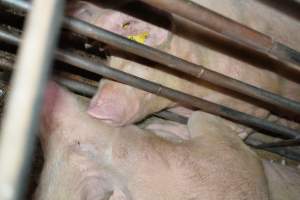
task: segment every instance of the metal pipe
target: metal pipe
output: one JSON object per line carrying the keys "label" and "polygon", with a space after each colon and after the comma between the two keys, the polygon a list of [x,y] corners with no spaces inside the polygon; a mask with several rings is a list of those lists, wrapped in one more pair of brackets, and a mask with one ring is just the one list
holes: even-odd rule
{"label": "metal pipe", "polygon": [[[0,69],[3,70],[12,70],[14,61],[15,59],[15,55],[9,53],[4,51],[0,50]],[[1,34],[1,31],[0,33]],[[0,37],[1,39],[1,36]]]}
{"label": "metal pipe", "polygon": [[157,113],[152,114],[157,117],[172,121],[177,122],[181,124],[187,124],[188,122],[188,118],[180,115],[176,113],[171,112],[166,110],[164,110]]}
{"label": "metal pipe", "polygon": [[[97,89],[96,87],[85,84],[78,81],[67,79],[59,76],[56,79],[58,82],[72,91],[88,97],[92,96],[96,93]],[[188,118],[169,111],[165,110],[158,113],[154,113],[153,115],[164,119],[174,121],[183,124],[187,124],[188,120]],[[300,160],[300,155],[297,151],[286,149],[278,148],[274,150],[275,149],[270,149],[266,148],[268,149],[262,149],[276,154],[278,154],[284,157],[295,160]],[[6,63],[4,67],[0,65],[1,68],[5,70],[12,70],[12,59],[7,60],[7,57],[1,58],[0,56],[0,63],[5,63]],[[255,148],[260,148],[260,145],[264,145],[261,141],[257,141],[255,142],[249,138],[244,142],[251,146]],[[9,55],[10,58],[13,55]],[[1,61],[4,60],[4,62]]]}
{"label": "metal pipe", "polygon": [[57,51],[57,59],[61,61],[78,67],[103,76],[149,92],[172,100],[186,105],[190,105],[198,108],[206,112],[221,116],[240,123],[253,127],[258,128],[264,131],[271,132],[277,136],[286,139],[295,138],[300,134],[296,131],[280,125],[274,124],[265,120],[257,118],[253,116],[237,111],[230,108],[213,103],[172,89],[150,81],[145,80],[140,78],[123,72],[107,66],[103,63],[101,64],[93,63],[83,57],[64,51]]}
{"label": "metal pipe", "polygon": [[200,65],[194,64],[164,52],[141,44],[127,39],[116,34],[94,26],[82,21],[67,17],[64,21],[65,27],[71,30],[100,41],[123,50],[159,63],[173,69],[195,77],[201,80],[204,80],[214,85],[234,91],[257,99],[264,102],[295,113],[300,114],[300,103],[280,96],[273,93],[240,81],[211,70]]}
{"label": "metal pipe", "polygon": [[66,78],[62,76],[57,76],[53,79],[57,82],[66,87],[72,91],[76,93],[78,93],[82,95],[87,97],[91,97],[96,93],[97,89],[97,88],[88,84],[85,84],[83,83],[72,79]]}
{"label": "metal pipe", "polygon": [[[97,87],[88,84],[62,76],[59,75],[54,77],[55,81],[56,81],[63,86],[74,92],[87,97],[91,97],[95,95],[97,91]],[[0,50],[0,70],[7,70],[12,71],[13,69],[13,65],[15,58],[13,54],[6,52]],[[182,116],[172,112],[165,110],[164,110],[157,113],[154,113],[153,115],[164,119],[176,122],[183,124],[187,123],[188,119]]]}
{"label": "metal pipe", "polygon": [[57,59],[61,61],[72,65],[77,67],[111,79],[149,92],[157,95],[162,96],[177,102],[184,104],[193,106],[198,108],[206,112],[221,116],[242,124],[247,125],[251,127],[257,128],[263,131],[270,132],[275,134],[271,136],[279,137],[285,139],[295,138],[299,136],[300,133],[292,129],[276,124],[270,122],[266,120],[260,119],[250,115],[237,111],[233,109],[210,102],[178,91],[172,89],[150,81],[145,80],[140,78],[110,67],[104,64],[94,63],[90,61],[84,57],[77,55],[64,51],[57,51]]}
{"label": "metal pipe", "polygon": [[[292,129],[260,119],[242,112],[220,105],[186,94],[161,85],[135,76],[110,67],[102,63],[94,63],[87,59],[88,56],[77,55],[66,51],[57,50],[56,54],[56,58],[61,61],[65,63],[70,64],[78,68],[103,76],[126,84],[172,100],[181,103],[185,105],[190,105],[198,108],[204,111],[227,118],[231,120],[251,127],[257,128],[262,131],[266,134],[278,137],[285,139],[293,139],[299,135],[300,133]],[[11,41],[6,40],[4,41],[14,44],[15,39]],[[4,39],[0,37],[0,40]]]}
{"label": "metal pipe", "polygon": [[[284,148],[278,147],[276,148],[272,148],[260,149],[262,150],[271,152],[287,158],[292,160],[299,161],[300,161],[300,156],[299,152],[295,149],[289,148],[290,147]],[[250,137],[244,142],[248,145],[254,148],[255,148],[259,145],[263,145],[264,143],[253,138]]]}
{"label": "metal pipe", "polygon": [[296,146],[300,146],[300,138],[296,138],[298,139],[286,140],[285,140],[277,142],[268,143],[264,144],[256,145],[255,148],[265,149],[279,147]]}
{"label": "metal pipe", "polygon": [[[270,92],[235,79],[231,78],[219,73],[208,69],[200,65],[194,64],[156,49],[144,45],[133,41],[103,29],[73,18],[65,17],[64,20],[64,27],[73,31],[94,39],[105,43],[123,50],[159,63],[176,70],[193,76],[199,79],[204,80],[214,85],[234,91],[259,100],[266,103],[291,112],[293,113],[300,114],[300,103],[275,94]],[[12,3],[11,0],[0,0],[7,6],[8,6],[25,11],[29,10],[30,4],[24,6],[16,2]]]}
{"label": "metal pipe", "polygon": [[28,174],[31,162],[31,158],[35,136],[39,122],[39,114],[44,88],[46,84],[48,73],[52,60],[54,48],[57,40],[63,14],[63,1],[59,0],[43,1],[45,0],[33,0],[33,8],[29,15],[25,25],[24,39],[22,43],[16,63],[16,69],[12,81],[12,91],[9,97],[6,111],[3,120],[3,125],[1,129],[0,160],[0,199],[7,200],[12,200],[23,199],[24,191],[26,187],[26,178]]}
{"label": "metal pipe", "polygon": [[245,46],[262,53],[268,56],[279,60],[281,59],[294,64],[300,65],[300,52],[297,51],[281,43],[276,41],[271,37],[248,27],[233,20],[217,13],[204,7],[189,0],[140,0],[150,5],[174,14],[181,16],[221,34],[233,42]]}

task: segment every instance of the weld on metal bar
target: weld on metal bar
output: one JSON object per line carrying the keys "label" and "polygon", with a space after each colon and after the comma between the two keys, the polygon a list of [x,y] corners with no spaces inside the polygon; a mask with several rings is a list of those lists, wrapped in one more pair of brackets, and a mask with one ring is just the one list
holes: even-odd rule
{"label": "weld on metal bar", "polygon": [[43,93],[47,81],[48,73],[52,61],[54,49],[56,44],[63,14],[64,1],[58,0],[33,0],[33,8],[26,21],[23,41],[17,58],[15,72],[12,79],[12,91],[9,97],[6,111],[3,120],[3,127],[1,128],[0,151],[0,200],[11,200],[24,199],[23,197],[26,186],[27,177],[30,167],[35,137],[39,122],[39,116]]}
{"label": "weld on metal bar", "polygon": [[[59,83],[72,91],[84,96],[91,97],[96,93],[97,89],[96,87],[87,84],[74,80],[64,78],[59,76],[54,79]],[[297,160],[300,161],[300,154],[296,150],[292,150],[284,148],[284,149],[280,147],[275,149],[274,151],[274,148],[263,148],[265,146],[262,146],[263,150],[271,152],[293,160]],[[188,118],[172,112],[165,110],[162,111],[158,113],[153,114],[154,116],[169,120],[183,124],[187,124],[188,120]],[[0,50],[0,69],[7,70],[13,70],[13,63],[12,59],[7,58],[7,56],[3,57],[1,57],[2,52]],[[260,148],[260,145],[266,145],[261,142],[262,141],[257,141],[256,144],[252,140],[248,138],[245,142],[246,143],[254,148]],[[10,53],[9,57],[14,57]],[[290,141],[292,140],[288,140],[286,141]]]}
{"label": "weld on metal bar", "polygon": [[[153,82],[146,80],[140,78],[110,67],[104,64],[94,63],[87,59],[86,57],[65,51],[57,50],[56,54],[56,58],[61,61],[65,63],[70,64],[76,67],[123,83],[172,100],[186,105],[190,105],[198,108],[206,112],[224,117],[236,122],[258,129],[265,134],[285,139],[295,139],[300,133],[292,129],[276,124],[270,122],[238,111],[230,108],[207,101],[182,92],[180,92]],[[13,37],[11,35],[10,37],[2,38],[0,36],[0,41],[1,40],[17,45],[14,41],[19,40],[16,38],[10,41],[5,39]],[[0,35],[5,35],[10,33],[0,34]]]}
{"label": "weld on metal bar", "polygon": [[[277,107],[300,115],[300,103],[280,96],[265,90],[261,89],[238,80],[233,79],[222,74],[213,71],[199,65],[194,64],[156,49],[144,45],[133,41],[87,23],[70,17],[64,17],[64,27],[78,33],[126,51],[164,65],[165,66],[170,68],[193,76],[199,79],[204,80],[214,85],[234,91],[259,100],[266,103]],[[7,6],[24,11],[28,11],[30,7],[30,4],[19,3],[19,1],[5,0],[0,0],[1,3]]]}
{"label": "weld on metal bar", "polygon": [[189,0],[139,0],[148,4],[171,13],[173,13],[190,20],[196,23],[212,30],[222,35],[227,38],[234,43],[235,43],[249,47],[268,56],[279,60],[281,59],[292,63],[300,66],[300,52],[297,51],[281,43],[276,41],[271,37],[248,27],[233,20],[223,16],[215,12],[193,2]]}

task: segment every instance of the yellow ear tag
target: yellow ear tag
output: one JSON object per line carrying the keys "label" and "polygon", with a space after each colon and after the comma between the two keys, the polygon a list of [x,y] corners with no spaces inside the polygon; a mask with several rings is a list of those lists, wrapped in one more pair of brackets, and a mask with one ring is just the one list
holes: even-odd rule
{"label": "yellow ear tag", "polygon": [[142,33],[137,35],[128,36],[128,39],[132,40],[139,43],[144,44],[149,35],[149,33],[147,32]]}

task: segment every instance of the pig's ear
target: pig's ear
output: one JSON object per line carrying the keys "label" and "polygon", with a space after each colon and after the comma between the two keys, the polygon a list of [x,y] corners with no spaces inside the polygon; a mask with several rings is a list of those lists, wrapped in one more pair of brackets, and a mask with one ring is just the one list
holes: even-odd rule
{"label": "pig's ear", "polygon": [[68,126],[68,125],[72,118],[75,124],[76,117],[80,112],[80,110],[83,110],[82,105],[80,105],[78,101],[74,95],[54,82],[50,81],[47,86],[44,95],[44,100],[42,108],[41,117],[41,128],[42,136],[46,136],[50,133],[55,130],[53,129],[64,128],[60,126]]}
{"label": "pig's ear", "polygon": [[185,140],[190,140],[190,134],[188,129],[186,125],[166,120],[164,120],[156,119],[156,120],[152,122],[145,126],[145,129],[149,130],[160,137],[173,142],[181,142]]}
{"label": "pig's ear", "polygon": [[235,138],[239,139],[237,134],[235,134],[233,130],[230,128],[229,123],[228,121],[222,118],[208,113],[197,111],[192,114],[192,115],[189,119],[188,124],[188,128],[191,134],[192,139],[193,138],[200,137],[213,137],[232,140],[234,138]]}

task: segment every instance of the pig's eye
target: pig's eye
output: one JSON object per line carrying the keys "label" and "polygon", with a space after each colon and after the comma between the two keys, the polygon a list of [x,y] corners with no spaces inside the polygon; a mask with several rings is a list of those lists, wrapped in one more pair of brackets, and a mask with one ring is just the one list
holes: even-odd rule
{"label": "pig's eye", "polygon": [[123,23],[122,26],[123,29],[127,29],[131,23],[132,22],[125,22],[127,23]]}

